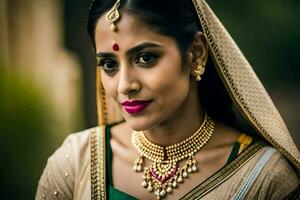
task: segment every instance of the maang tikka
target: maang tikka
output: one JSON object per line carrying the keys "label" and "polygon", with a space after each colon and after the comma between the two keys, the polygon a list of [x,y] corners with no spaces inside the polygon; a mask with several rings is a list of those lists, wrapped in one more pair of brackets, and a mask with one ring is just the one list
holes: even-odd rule
{"label": "maang tikka", "polygon": [[119,46],[116,42],[116,40],[115,38],[117,30],[118,30],[116,24],[115,24],[118,19],[120,18],[120,14],[118,10],[118,9],[120,5],[120,0],[117,0],[117,1],[113,6],[108,12],[106,16],[106,19],[111,25],[110,29],[113,31],[113,38],[114,42],[112,48],[114,51],[118,51],[119,50]]}

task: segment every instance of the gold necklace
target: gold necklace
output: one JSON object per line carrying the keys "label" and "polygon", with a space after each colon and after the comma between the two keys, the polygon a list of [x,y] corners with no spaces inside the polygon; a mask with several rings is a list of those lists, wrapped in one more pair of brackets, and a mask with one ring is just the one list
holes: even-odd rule
{"label": "gold necklace", "polygon": [[[198,171],[194,154],[200,150],[208,141],[212,136],[215,126],[214,121],[209,117],[206,114],[204,120],[199,129],[192,135],[186,139],[178,143],[164,147],[153,143],[146,138],[143,131],[134,131],[131,139],[134,146],[139,151],[140,157],[135,162],[133,168],[134,172],[144,172],[142,177],[143,179],[142,186],[147,189],[151,194],[154,190],[157,199],[161,199],[173,191],[173,189],[177,188],[179,183],[183,183],[184,179],[188,178],[189,174]],[[146,158],[153,162],[149,167],[143,167],[144,159]],[[178,162],[185,159],[188,159],[181,169]]]}

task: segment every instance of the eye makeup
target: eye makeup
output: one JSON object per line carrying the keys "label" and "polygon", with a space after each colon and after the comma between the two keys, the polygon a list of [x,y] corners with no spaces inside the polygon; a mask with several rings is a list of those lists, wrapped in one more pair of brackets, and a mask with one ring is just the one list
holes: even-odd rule
{"label": "eye makeup", "polygon": [[[126,51],[126,55],[128,59],[128,63],[129,62],[133,65],[137,65],[141,67],[150,67],[156,64],[158,60],[163,54],[163,50],[161,50],[162,46],[158,44],[146,42],[141,44],[140,44]],[[96,55],[97,62],[97,66],[102,67],[103,70],[107,73],[111,73],[116,71],[116,70],[119,66],[117,56],[115,53],[109,52],[98,52]]]}

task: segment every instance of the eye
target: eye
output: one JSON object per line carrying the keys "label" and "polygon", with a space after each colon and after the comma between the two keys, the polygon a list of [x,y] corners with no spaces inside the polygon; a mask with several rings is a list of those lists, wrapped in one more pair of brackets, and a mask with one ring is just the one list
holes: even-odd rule
{"label": "eye", "polygon": [[98,65],[98,66],[102,67],[104,71],[108,74],[112,74],[113,73],[118,69],[118,65],[116,61],[111,59],[101,59],[103,60],[99,60]]}
{"label": "eye", "polygon": [[145,53],[141,54],[136,60],[135,63],[138,64],[151,64],[155,62],[157,59],[158,57],[159,56],[153,53]]}

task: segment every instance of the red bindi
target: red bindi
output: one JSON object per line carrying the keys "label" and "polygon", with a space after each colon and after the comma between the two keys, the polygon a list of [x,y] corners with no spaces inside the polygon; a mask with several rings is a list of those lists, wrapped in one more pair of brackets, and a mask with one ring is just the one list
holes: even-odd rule
{"label": "red bindi", "polygon": [[118,51],[119,49],[119,45],[115,43],[112,47],[114,51]]}

